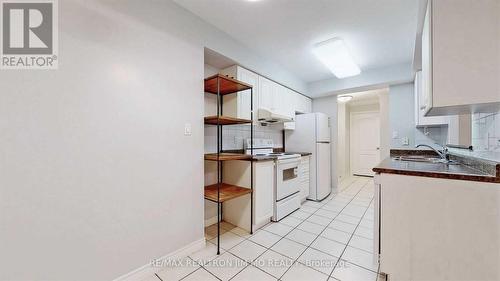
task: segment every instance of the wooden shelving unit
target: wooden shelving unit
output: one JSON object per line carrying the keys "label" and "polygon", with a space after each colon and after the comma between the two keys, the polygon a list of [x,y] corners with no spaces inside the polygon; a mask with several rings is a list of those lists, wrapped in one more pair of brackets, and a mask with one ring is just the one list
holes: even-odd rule
{"label": "wooden shelving unit", "polygon": [[[218,74],[205,79],[204,84],[205,92],[217,95],[217,115],[204,117],[204,123],[208,125],[213,125],[217,126],[217,152],[203,155],[205,160],[217,162],[217,183],[204,187],[204,199],[217,203],[217,254],[220,254],[220,229],[221,211],[223,202],[249,194],[250,194],[250,203],[251,208],[250,213],[250,233],[253,234],[253,168],[250,169],[250,188],[233,185],[223,182],[223,167],[222,163],[226,161],[243,160],[247,161],[252,159],[252,155],[233,153],[224,153],[222,143],[223,126],[240,124],[253,124],[253,87],[249,84]],[[251,90],[250,101],[250,115],[251,119],[244,119],[226,116],[223,115],[223,95],[233,94],[246,90]],[[250,149],[253,153],[253,145],[254,127],[251,125],[250,135],[251,141],[251,145]],[[251,160],[248,164],[251,165]]]}
{"label": "wooden shelving unit", "polygon": [[251,189],[234,185],[227,184],[225,183],[221,183],[219,192],[220,192],[218,200],[217,196],[218,188],[218,184],[210,185],[205,187],[205,199],[215,202],[223,203],[224,202],[253,192]]}
{"label": "wooden shelving unit", "polygon": [[216,124],[223,125],[228,125],[245,124],[252,123],[252,121],[248,119],[243,119],[225,116],[209,116],[204,118],[204,120],[205,124],[214,125],[218,125]]}
{"label": "wooden shelving unit", "polygon": [[208,153],[210,154],[205,154],[204,160],[215,161],[222,161],[241,160],[248,160],[252,158],[252,156],[244,154],[234,153],[218,153],[220,154],[214,153]]}
{"label": "wooden shelving unit", "polygon": [[205,79],[205,92],[214,94],[219,95],[223,95],[232,94],[241,91],[248,90],[252,89],[252,86],[248,84],[234,79],[220,74],[217,74],[212,76]]}

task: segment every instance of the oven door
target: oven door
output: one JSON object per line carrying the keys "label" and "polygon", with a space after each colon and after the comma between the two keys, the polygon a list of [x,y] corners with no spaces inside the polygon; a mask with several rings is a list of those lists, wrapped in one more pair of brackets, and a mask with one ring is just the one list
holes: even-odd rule
{"label": "oven door", "polygon": [[276,201],[279,201],[287,197],[296,193],[300,191],[299,173],[298,169],[300,162],[300,158],[291,158],[289,159],[283,159],[277,161],[276,170]]}

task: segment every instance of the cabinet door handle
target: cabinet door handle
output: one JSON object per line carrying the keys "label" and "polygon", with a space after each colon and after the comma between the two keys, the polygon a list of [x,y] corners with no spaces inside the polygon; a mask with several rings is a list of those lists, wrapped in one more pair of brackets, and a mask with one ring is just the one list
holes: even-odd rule
{"label": "cabinet door handle", "polygon": [[425,110],[426,109],[426,105],[422,105],[421,107],[420,105],[420,110]]}

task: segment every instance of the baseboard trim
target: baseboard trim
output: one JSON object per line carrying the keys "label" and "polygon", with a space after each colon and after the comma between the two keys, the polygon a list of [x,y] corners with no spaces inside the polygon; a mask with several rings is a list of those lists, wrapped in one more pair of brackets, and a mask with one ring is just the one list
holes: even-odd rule
{"label": "baseboard trim", "polygon": [[[158,271],[159,267],[154,267],[149,263],[142,266],[113,280],[114,281],[139,281],[144,279],[152,275]],[[205,238],[203,238],[188,244],[188,245],[177,250],[162,257],[153,260],[159,260],[176,259],[183,258],[195,252],[204,248],[206,243]]]}

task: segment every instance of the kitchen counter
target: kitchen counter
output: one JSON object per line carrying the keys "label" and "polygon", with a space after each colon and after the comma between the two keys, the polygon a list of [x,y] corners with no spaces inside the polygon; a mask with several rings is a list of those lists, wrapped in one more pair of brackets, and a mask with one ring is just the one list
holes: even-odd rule
{"label": "kitchen counter", "polygon": [[252,161],[273,161],[277,159],[277,156],[253,156],[252,159]]}
{"label": "kitchen counter", "polygon": [[313,154],[309,152],[285,152],[287,153],[296,154],[300,154],[302,156],[309,156]]}
{"label": "kitchen counter", "polygon": [[[265,161],[276,160],[277,156],[253,156],[252,159],[252,161]],[[312,153],[306,152],[285,152],[288,154],[299,154],[302,156],[300,157],[312,155]]]}
{"label": "kitchen counter", "polygon": [[[271,156],[254,156],[250,159],[247,160],[258,161],[272,161],[276,160],[277,156]],[[288,154],[299,154],[302,156],[308,156],[313,154],[309,152],[285,152]],[[223,152],[236,153],[244,153],[244,150],[226,150]],[[275,149],[275,152],[283,152],[283,149],[279,148]]]}
{"label": "kitchen counter", "polygon": [[500,176],[498,172],[494,175],[471,167],[463,164],[452,164],[454,165],[439,163],[435,163],[419,162],[394,160],[394,158],[387,158],[372,170],[377,173],[383,173],[416,176],[462,180],[497,183],[500,183]]}

